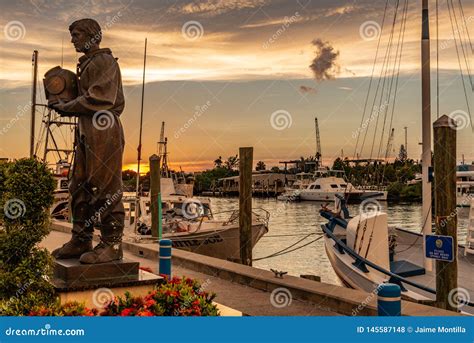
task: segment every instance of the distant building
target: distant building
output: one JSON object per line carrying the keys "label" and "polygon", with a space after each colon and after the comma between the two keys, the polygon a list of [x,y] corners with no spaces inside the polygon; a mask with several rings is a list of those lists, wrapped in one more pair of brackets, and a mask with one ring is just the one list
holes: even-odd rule
{"label": "distant building", "polygon": [[[259,171],[257,172],[253,172],[252,177],[252,191],[254,195],[269,196],[275,196],[284,192],[286,185],[293,182],[295,179],[295,175],[291,174],[275,173],[268,171]],[[219,179],[217,186],[219,192],[228,195],[237,195],[239,192],[239,176],[228,177]]]}

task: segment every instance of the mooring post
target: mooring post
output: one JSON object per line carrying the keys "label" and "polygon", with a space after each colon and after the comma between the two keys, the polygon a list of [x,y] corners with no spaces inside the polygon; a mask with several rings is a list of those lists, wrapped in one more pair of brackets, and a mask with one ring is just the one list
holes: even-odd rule
{"label": "mooring post", "polygon": [[434,135],[434,168],[436,235],[449,236],[453,237],[453,262],[436,260],[436,302],[438,307],[449,310],[457,311],[457,306],[452,299],[457,299],[456,294],[452,294],[457,290],[457,221],[456,198],[456,123],[445,114],[433,123]]}
{"label": "mooring post", "polygon": [[156,238],[161,239],[162,235],[162,224],[161,201],[161,186],[160,182],[161,177],[160,164],[160,157],[155,154],[149,157],[150,171],[150,201],[151,223],[151,229],[152,237]]}
{"label": "mooring post", "polygon": [[166,275],[170,280],[171,278],[171,269],[172,247],[172,241],[169,239],[161,239],[159,242],[159,274],[162,275]]}
{"label": "mooring post", "polygon": [[385,283],[378,286],[377,299],[377,304],[378,316],[401,316],[401,289],[399,285],[389,283]]}
{"label": "mooring post", "polygon": [[252,266],[252,177],[253,155],[253,147],[241,147],[239,150],[239,216],[240,238],[240,258],[242,264]]}

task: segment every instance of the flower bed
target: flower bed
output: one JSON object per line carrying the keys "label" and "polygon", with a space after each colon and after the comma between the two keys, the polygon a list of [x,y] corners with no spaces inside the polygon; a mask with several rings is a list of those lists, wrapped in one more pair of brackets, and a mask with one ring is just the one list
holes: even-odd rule
{"label": "flower bed", "polygon": [[101,310],[86,308],[83,304],[75,302],[71,302],[61,305],[59,304],[51,308],[47,308],[43,306],[36,307],[28,314],[31,316],[94,316],[98,315],[103,316],[218,316],[219,312],[213,301],[215,294],[204,291],[198,281],[188,278],[176,278],[176,277],[159,286],[154,290],[143,297],[139,296],[134,296],[127,292],[124,297],[115,297]]}

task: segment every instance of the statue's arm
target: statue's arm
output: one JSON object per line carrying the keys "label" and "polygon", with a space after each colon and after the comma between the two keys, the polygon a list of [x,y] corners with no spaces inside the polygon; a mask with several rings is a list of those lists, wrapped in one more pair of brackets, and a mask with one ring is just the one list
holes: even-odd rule
{"label": "statue's arm", "polygon": [[84,76],[88,78],[89,82],[89,86],[87,90],[77,98],[63,105],[63,111],[67,113],[73,113],[87,115],[92,115],[98,111],[111,109],[115,104],[121,81],[120,70],[118,64],[111,54],[102,54],[95,57],[88,65]]}

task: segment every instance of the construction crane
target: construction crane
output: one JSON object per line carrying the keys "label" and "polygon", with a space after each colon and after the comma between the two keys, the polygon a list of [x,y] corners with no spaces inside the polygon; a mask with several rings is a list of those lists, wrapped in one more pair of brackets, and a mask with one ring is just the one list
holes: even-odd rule
{"label": "construction crane", "polygon": [[316,142],[316,152],[315,156],[317,163],[317,167],[320,167],[321,163],[320,161],[321,159],[321,151],[320,134],[319,129],[318,120],[315,116],[315,124]]}
{"label": "construction crane", "polygon": [[165,122],[163,121],[162,123],[160,135],[160,139],[158,143],[158,153],[160,157],[161,165],[161,172],[162,176],[167,177],[169,177],[169,170],[167,162],[167,137],[163,136],[165,135]]}

